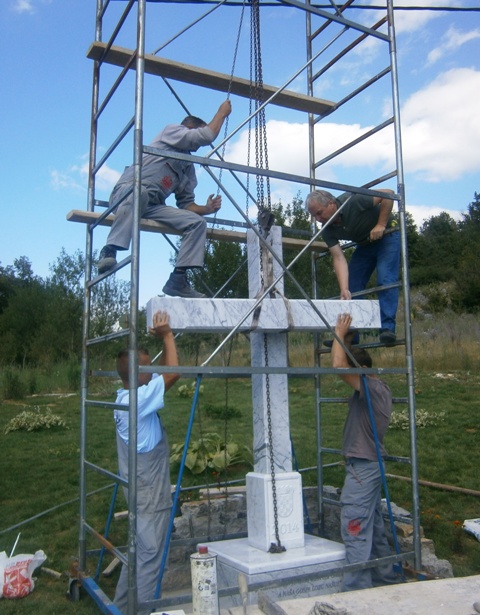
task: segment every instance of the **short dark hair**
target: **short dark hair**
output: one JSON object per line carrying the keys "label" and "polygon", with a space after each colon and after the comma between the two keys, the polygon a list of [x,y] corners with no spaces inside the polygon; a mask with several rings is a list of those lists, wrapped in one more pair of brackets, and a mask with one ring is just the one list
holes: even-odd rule
{"label": "short dark hair", "polygon": [[189,128],[200,128],[204,126],[206,126],[206,122],[200,118],[193,116],[186,116],[181,123],[181,124]]}
{"label": "short dark hair", "polygon": [[[128,381],[128,369],[129,349],[123,349],[118,352],[116,360],[116,366],[117,372],[120,377],[123,381]],[[138,355],[149,356],[149,350],[143,347],[138,349]]]}
{"label": "short dark hair", "polygon": [[[351,347],[350,351],[352,355],[355,360],[361,367],[365,367],[370,368],[373,366],[373,362],[371,356],[368,351],[362,348],[355,347]],[[351,367],[356,367],[351,358],[347,353],[347,358],[348,362]]]}

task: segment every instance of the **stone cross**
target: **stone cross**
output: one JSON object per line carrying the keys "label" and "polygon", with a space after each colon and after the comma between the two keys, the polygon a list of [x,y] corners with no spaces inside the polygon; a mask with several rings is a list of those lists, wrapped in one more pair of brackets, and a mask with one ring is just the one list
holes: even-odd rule
{"label": "stone cross", "polygon": [[[165,297],[154,297],[147,303],[147,326],[151,326],[154,313],[161,308],[169,313],[171,326],[174,331],[191,332],[228,332],[237,327],[239,332],[249,331],[250,337],[252,367],[287,368],[287,331],[326,331],[328,327],[307,300],[288,300],[283,297],[282,267],[266,247],[261,247],[257,234],[250,230],[247,233],[249,287],[249,299],[189,299]],[[280,373],[252,373],[254,471],[246,475],[247,494],[248,544],[267,553],[272,543],[277,543],[277,536],[286,549],[304,546],[304,531],[301,475],[292,469],[288,398],[288,375]],[[362,300],[343,301],[337,300],[316,300],[312,302],[331,328],[335,326],[338,314],[347,311],[352,315],[352,326],[358,329],[378,328],[380,324],[378,301]],[[273,226],[266,240],[273,251],[282,259],[281,228]],[[253,310],[258,298],[276,281],[275,292],[266,296],[257,309]]]}

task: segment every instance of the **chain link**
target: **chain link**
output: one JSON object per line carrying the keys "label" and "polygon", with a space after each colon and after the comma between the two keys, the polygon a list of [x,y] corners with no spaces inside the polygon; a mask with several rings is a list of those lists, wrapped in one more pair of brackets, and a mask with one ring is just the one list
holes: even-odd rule
{"label": "chain link", "polygon": [[[260,169],[268,169],[267,141],[265,109],[259,109],[263,101],[263,77],[260,38],[260,21],[259,0],[251,0],[251,42],[250,81],[251,93],[250,100],[254,100],[255,112],[255,159],[256,167]],[[273,505],[274,519],[274,528],[277,544],[272,542],[269,551],[271,553],[279,553],[287,550],[281,544],[279,534],[277,494],[276,489],[275,464],[273,441],[271,402],[270,375],[266,372],[265,377],[267,413],[267,429]],[[261,220],[262,211],[271,210],[270,181],[257,173],[256,179],[258,216]],[[260,267],[260,280],[261,292],[265,291],[265,282],[263,258],[263,245],[261,242],[259,247]],[[263,334],[265,368],[269,367],[268,339],[267,334]],[[254,59],[254,87],[252,87],[252,55]],[[264,235],[268,235],[269,229],[261,228]],[[250,152],[250,135],[249,133],[248,151]]]}

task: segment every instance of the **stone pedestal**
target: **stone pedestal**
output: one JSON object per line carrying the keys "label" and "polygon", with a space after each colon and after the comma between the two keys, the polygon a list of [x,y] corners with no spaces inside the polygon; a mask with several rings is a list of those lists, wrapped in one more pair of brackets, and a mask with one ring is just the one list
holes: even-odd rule
{"label": "stone pedestal", "polygon": [[[209,552],[217,554],[217,578],[219,590],[229,587],[238,587],[238,575],[243,573],[249,586],[248,604],[257,604],[258,589],[250,588],[252,584],[266,584],[272,581],[276,581],[276,587],[270,588],[265,587],[261,589],[276,601],[289,598],[315,596],[340,592],[342,573],[339,569],[344,563],[344,548],[341,544],[314,536],[305,535],[304,547],[290,549],[282,553],[271,554],[248,545],[248,538],[208,543]],[[239,594],[220,599],[220,607],[227,608],[242,605]],[[318,578],[301,579],[303,575],[314,575],[319,574]]]}
{"label": "stone pedestal", "polygon": [[[265,552],[269,550],[271,543],[276,543],[274,508],[274,502],[272,490],[272,479],[270,475],[253,472],[246,474],[248,524],[248,544]],[[285,472],[275,475],[275,481],[277,510],[278,532],[281,543],[287,550],[304,546],[304,527],[302,503],[302,488],[301,475],[296,472]]]}

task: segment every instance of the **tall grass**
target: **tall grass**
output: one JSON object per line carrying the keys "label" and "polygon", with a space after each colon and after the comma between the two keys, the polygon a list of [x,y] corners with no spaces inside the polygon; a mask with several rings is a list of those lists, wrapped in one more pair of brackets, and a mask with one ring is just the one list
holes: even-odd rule
{"label": "tall grass", "polygon": [[[78,551],[78,509],[79,399],[74,381],[78,374],[72,365],[64,365],[47,372],[39,370],[10,371],[25,388],[22,399],[9,399],[6,395],[11,376],[1,372],[0,439],[2,470],[0,477],[1,508],[0,527],[0,549],[9,552],[21,531],[16,553],[28,553],[43,548],[48,557],[45,566],[66,574],[59,581],[40,572],[36,588],[30,596],[18,601],[1,601],[2,614],[10,615],[93,614],[99,611],[88,599],[69,605],[66,600],[67,572]],[[480,491],[478,441],[480,430],[479,327],[474,318],[453,319],[446,317],[434,321],[414,321],[414,351],[416,370],[416,407],[428,413],[445,412],[444,422],[417,429],[418,476],[423,480]],[[456,575],[477,574],[480,564],[480,549],[477,540],[460,529],[464,519],[479,517],[479,497],[420,486],[421,519],[427,537],[434,540],[438,556],[450,560]],[[197,440],[203,433],[216,432],[243,445],[252,442],[252,411],[250,379],[231,379],[227,381],[205,378],[192,438]],[[316,466],[315,408],[313,384],[310,379],[292,379],[289,383],[290,426],[299,468]],[[109,410],[90,409],[88,425],[88,460],[116,472],[116,456],[113,419]],[[185,378],[169,392],[162,416],[172,444],[184,442],[191,400],[178,394],[179,387],[193,379]],[[87,517],[92,526],[101,531],[104,527],[112,492],[107,478],[88,473],[87,492],[102,489],[88,498]],[[5,434],[4,429],[24,409],[44,411],[48,408],[67,425],[37,432],[16,431]],[[324,447],[339,448],[346,411],[344,403],[323,404],[322,435]],[[314,365],[310,335],[296,334],[289,337],[289,362],[293,366]],[[410,456],[410,441],[408,431],[390,429],[386,438],[387,451],[393,455]],[[180,344],[182,363],[189,364],[203,361],[218,340],[206,339],[191,349]],[[404,347],[372,350],[376,366],[404,365]],[[219,356],[216,360],[239,365],[249,363],[249,345],[244,336],[238,336],[231,355]],[[390,479],[389,489],[392,500],[408,509],[412,501],[411,484]],[[322,377],[323,392],[334,397],[347,397],[350,391],[336,376]],[[119,383],[113,380],[97,378],[93,383],[94,394],[110,402]],[[195,476],[186,474],[183,486],[215,484],[219,477],[210,473]],[[343,467],[325,469],[325,483],[340,487],[343,482]],[[405,378],[399,374],[386,377],[396,396],[405,396]],[[248,468],[243,464],[229,469],[219,478],[234,479],[243,477]],[[125,526],[114,523],[111,537],[114,544],[125,544]],[[388,462],[387,472],[409,477],[408,465]],[[116,575],[101,581],[102,588],[111,596],[116,582]],[[303,484],[316,484],[316,471],[303,474]],[[115,510],[125,509],[124,497],[118,496]],[[338,457],[325,455],[325,462],[338,461]],[[220,410],[227,406],[237,411],[229,413]],[[400,412],[405,406],[398,404],[394,412]],[[327,355],[322,358],[322,364],[329,364]],[[35,387],[27,388],[28,382],[35,382]],[[92,575],[96,563],[92,560]]]}

